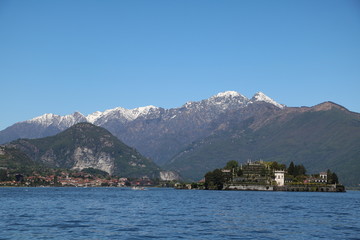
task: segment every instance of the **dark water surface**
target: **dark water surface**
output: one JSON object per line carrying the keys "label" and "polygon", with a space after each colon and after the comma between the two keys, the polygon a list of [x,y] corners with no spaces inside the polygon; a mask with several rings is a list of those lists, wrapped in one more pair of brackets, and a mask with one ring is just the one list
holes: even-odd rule
{"label": "dark water surface", "polygon": [[0,239],[360,239],[360,192],[352,191],[344,193],[260,192],[215,191],[194,191],[152,188],[147,191],[137,191],[121,188],[0,188]]}

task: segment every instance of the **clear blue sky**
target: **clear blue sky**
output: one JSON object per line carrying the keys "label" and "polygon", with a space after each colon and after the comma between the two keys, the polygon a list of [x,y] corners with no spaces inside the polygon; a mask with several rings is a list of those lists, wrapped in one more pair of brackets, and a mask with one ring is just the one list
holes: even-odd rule
{"label": "clear blue sky", "polygon": [[207,98],[221,91],[235,90],[250,98],[257,91],[263,92],[277,101],[288,106],[310,106],[329,100],[342,105],[352,111],[360,112],[360,1],[338,0],[265,1],[253,0],[249,1],[173,0],[112,1],[74,0],[49,1],[45,0],[0,0],[0,130],[16,122],[26,120],[47,113],[63,115],[78,111],[87,114],[120,106],[130,108],[151,105],[167,108],[178,107],[188,101],[196,101]]}

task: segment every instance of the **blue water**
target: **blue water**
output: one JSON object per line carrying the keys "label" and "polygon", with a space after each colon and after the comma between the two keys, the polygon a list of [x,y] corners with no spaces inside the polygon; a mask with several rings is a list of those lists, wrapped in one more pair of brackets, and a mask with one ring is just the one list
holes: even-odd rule
{"label": "blue water", "polygon": [[212,191],[177,190],[169,189],[150,189],[146,191],[135,191],[130,189],[114,188],[0,188],[0,239],[343,239],[360,239],[360,192],[352,191],[345,193],[261,192]]}

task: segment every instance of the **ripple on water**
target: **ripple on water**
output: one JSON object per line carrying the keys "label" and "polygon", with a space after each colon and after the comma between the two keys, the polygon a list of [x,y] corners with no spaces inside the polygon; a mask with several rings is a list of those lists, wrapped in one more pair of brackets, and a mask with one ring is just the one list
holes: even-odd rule
{"label": "ripple on water", "polygon": [[1,239],[159,239],[290,239],[359,239],[360,225],[360,212],[359,207],[360,192],[350,192],[343,194],[256,192],[188,191],[178,191],[171,189],[151,189],[147,191],[133,191],[116,188],[77,189],[69,188],[51,188],[43,189],[29,188],[25,190],[20,188],[0,188],[0,213],[2,217],[0,221]]}

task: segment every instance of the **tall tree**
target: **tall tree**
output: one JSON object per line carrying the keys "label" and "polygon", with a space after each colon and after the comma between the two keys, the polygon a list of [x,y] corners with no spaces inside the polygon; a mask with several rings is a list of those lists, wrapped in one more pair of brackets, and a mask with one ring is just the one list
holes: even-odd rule
{"label": "tall tree", "polygon": [[234,160],[230,160],[232,161],[228,161],[225,167],[225,169],[234,169],[238,168],[238,162]]}
{"label": "tall tree", "polygon": [[294,176],[295,171],[295,167],[293,162],[291,162],[288,169],[288,173],[289,175],[293,175]]}
{"label": "tall tree", "polygon": [[4,169],[0,169],[0,181],[7,181],[8,180],[7,171]]}
{"label": "tall tree", "polygon": [[208,189],[214,189],[221,190],[223,187],[224,181],[225,181],[223,173],[220,169],[215,169],[214,171],[210,172],[208,172],[205,176],[205,187]]}
{"label": "tall tree", "polygon": [[331,183],[334,184],[338,184],[339,183],[337,175],[334,171],[331,176]]}

